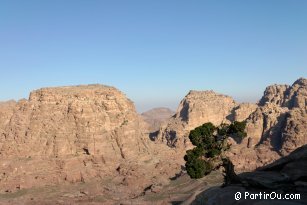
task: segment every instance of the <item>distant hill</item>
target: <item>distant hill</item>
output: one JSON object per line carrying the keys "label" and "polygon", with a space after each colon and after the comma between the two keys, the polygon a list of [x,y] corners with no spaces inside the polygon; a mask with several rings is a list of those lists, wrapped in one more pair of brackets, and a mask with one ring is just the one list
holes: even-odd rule
{"label": "distant hill", "polygon": [[175,112],[168,108],[161,107],[159,108],[155,108],[142,113],[143,114],[141,114],[143,118],[150,126],[150,131],[158,131],[161,125],[175,114]]}

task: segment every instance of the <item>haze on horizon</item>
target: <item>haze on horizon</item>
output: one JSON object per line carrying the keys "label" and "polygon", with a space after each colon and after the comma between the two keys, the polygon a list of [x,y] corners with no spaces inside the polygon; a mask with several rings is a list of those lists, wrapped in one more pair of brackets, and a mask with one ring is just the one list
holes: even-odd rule
{"label": "haze on horizon", "polygon": [[79,1],[75,0],[59,1],[13,1],[5,0],[0,2],[0,69],[1,73],[0,90],[0,100],[27,98],[31,90],[43,87],[99,83],[113,86],[124,92],[136,105],[139,112],[155,107],[169,107],[175,110],[183,97],[191,90],[211,90],[234,97],[238,101],[256,102],[261,96],[266,86],[273,84],[292,84],[298,77],[307,77],[307,1],[275,0],[246,1],[242,0],[232,1],[195,1],[191,2],[178,0],[158,1]]}

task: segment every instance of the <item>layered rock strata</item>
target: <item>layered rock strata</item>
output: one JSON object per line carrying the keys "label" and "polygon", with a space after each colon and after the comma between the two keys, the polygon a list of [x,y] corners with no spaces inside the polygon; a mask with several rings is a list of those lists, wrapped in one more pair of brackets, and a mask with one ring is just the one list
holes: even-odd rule
{"label": "layered rock strata", "polygon": [[[89,85],[85,86],[73,86],[41,89],[31,92],[29,100],[21,100],[14,107],[13,111],[8,110],[1,121],[0,156],[2,173],[0,179],[1,191],[9,192],[25,188],[63,183],[72,183],[111,178],[116,189],[123,189],[122,196],[126,195],[130,197],[140,194],[146,187],[156,183],[164,183],[180,169],[180,163],[176,163],[174,151],[164,146],[160,147],[151,142],[146,134],[146,125],[136,112],[133,104],[123,93],[112,87],[100,85]],[[172,163],[162,163],[168,159],[173,159]]]}

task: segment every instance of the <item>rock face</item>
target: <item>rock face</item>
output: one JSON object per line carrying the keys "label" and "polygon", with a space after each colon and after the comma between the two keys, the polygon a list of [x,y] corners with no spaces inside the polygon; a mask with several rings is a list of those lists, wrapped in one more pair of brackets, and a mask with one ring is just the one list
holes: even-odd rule
{"label": "rock face", "polygon": [[307,93],[306,89],[307,83],[307,79],[303,78],[301,78],[294,82],[295,83],[291,86],[287,85],[276,85],[268,86],[265,91],[263,97],[260,101],[258,105],[263,106],[268,103],[272,103],[277,105],[281,107],[286,107],[290,109],[295,108],[307,109],[306,108],[306,97]]}
{"label": "rock face", "polygon": [[[152,185],[154,176],[160,176],[162,181],[167,179],[180,170],[180,166],[175,164],[160,163],[170,156],[174,156],[173,151],[166,147],[160,147],[153,144],[145,134],[147,126],[136,112],[133,104],[123,93],[112,87],[100,85],[88,85],[86,86],[74,86],[51,88],[45,88],[34,91],[30,94],[29,100],[22,100],[17,103],[12,112],[10,110],[1,120],[1,129],[3,129],[0,140],[0,158],[2,163],[1,168],[3,174],[0,178],[1,191],[13,191],[17,189],[67,182],[84,182],[93,179],[111,177],[121,186],[132,187],[124,189],[131,195],[137,195],[147,186]],[[154,170],[149,175],[147,170]],[[155,171],[156,165],[161,167]],[[159,183],[159,179],[154,182]]]}
{"label": "rock face", "polygon": [[[307,166],[306,168],[307,160],[307,145],[304,145],[296,150],[286,157],[280,159],[275,162],[264,167],[256,171],[244,173],[238,175],[239,181],[235,184],[230,184],[223,188],[219,187],[212,188],[198,195],[192,204],[194,205],[203,204],[211,205],[210,204],[218,205],[221,204],[225,205],[236,204],[253,204],[257,205],[268,204],[307,204]],[[272,197],[277,196],[278,193],[278,198],[270,200],[270,196],[265,199],[263,193],[272,194]],[[241,192],[241,200],[236,201],[234,197],[237,192]],[[258,195],[258,197],[251,198],[253,194],[259,194],[262,193],[262,198]],[[284,197],[294,197],[290,200],[285,200]],[[249,197],[245,198],[245,192],[249,193]],[[295,199],[295,193],[296,197],[300,197]]]}
{"label": "rock face", "polygon": [[168,108],[155,108],[141,114],[141,115],[145,121],[146,122],[149,124],[150,128],[150,132],[154,132],[159,130],[160,126],[175,114],[176,113]]}
{"label": "rock face", "polygon": [[251,170],[263,165],[267,164],[283,156],[287,155],[297,148],[307,143],[306,137],[307,129],[307,111],[306,107],[307,97],[307,80],[302,78],[294,82],[293,86],[281,85],[275,85],[267,87],[257,109],[246,119],[247,123],[247,129],[248,137],[253,140],[253,145],[250,149],[246,149],[247,140],[243,141],[242,144],[236,145],[229,155],[234,162],[237,170]]}
{"label": "rock face", "polygon": [[244,103],[240,104],[232,110],[233,116],[231,120],[232,121],[243,121],[249,117],[251,113],[252,113],[256,110],[258,106],[256,104],[248,103]]}
{"label": "rock face", "polygon": [[186,150],[192,148],[188,135],[191,130],[207,122],[211,122],[216,125],[223,123],[228,123],[234,121],[241,121],[245,120],[247,124],[246,130],[248,135],[242,142],[238,143],[232,140],[233,145],[228,155],[235,165],[236,171],[242,171],[251,170],[269,163],[283,156],[285,156],[295,149],[307,143],[306,139],[307,127],[306,109],[307,95],[307,80],[303,78],[296,80],[292,86],[284,85],[275,85],[267,87],[262,98],[258,104],[243,103],[241,104],[237,103],[230,97],[218,94],[211,91],[191,91],[181,102],[175,116],[162,126],[157,139],[176,149],[181,150],[183,156]]}
{"label": "rock face", "polygon": [[10,101],[4,102],[0,102],[0,135],[2,135],[4,131],[5,126],[8,124],[14,112],[16,103],[16,102],[12,100]]}
{"label": "rock face", "polygon": [[[138,118],[133,105],[122,93],[115,89],[110,87],[95,85],[87,86],[52,88],[42,89],[32,92],[28,101],[20,101],[17,105],[17,110],[12,116],[10,121],[5,128],[5,133],[2,139],[5,139],[1,148],[1,155],[35,156],[61,156],[87,154],[101,155],[107,161],[124,158],[130,158],[139,153],[143,153],[146,148],[145,139],[142,139],[140,129],[136,129],[141,122]],[[14,146],[10,145],[14,142]],[[133,147],[137,149],[130,149]]]}
{"label": "rock face", "polygon": [[[256,139],[260,139],[261,142],[269,140],[273,148],[278,149],[282,148],[289,145],[284,144],[284,139],[295,126],[298,129],[296,134],[301,133],[307,128],[302,125],[302,121],[306,121],[306,114],[307,106],[306,108],[307,96],[307,80],[302,78],[296,81],[292,86],[280,85],[275,85],[267,87],[262,98],[259,103],[259,108],[248,121],[249,122],[248,133],[254,133]],[[299,125],[293,125],[292,129],[289,124],[291,120],[292,123],[299,123]],[[307,142],[298,144],[301,146]],[[291,118],[296,118],[294,122]],[[298,146],[293,146],[294,150]],[[293,150],[287,150],[292,152]],[[290,134],[293,135],[294,133]]]}
{"label": "rock face", "polygon": [[216,125],[229,122],[231,118],[233,118],[232,110],[238,105],[231,97],[219,94],[212,91],[190,91],[186,97],[182,100],[179,106],[175,116],[170,119],[170,120],[161,127],[159,137],[158,135],[157,139],[167,143],[170,147],[176,147],[180,149],[185,149],[191,146],[188,139],[188,135],[189,131],[201,125],[206,122],[211,122]]}
{"label": "rock face", "polygon": [[236,105],[235,101],[231,97],[219,94],[212,91],[190,91],[189,93],[181,102],[178,109],[179,113],[178,111],[175,117],[180,119],[184,122],[186,122],[186,128],[190,130],[200,125],[201,122],[211,121],[213,124],[218,125],[224,121],[228,119],[225,118],[230,115],[232,110]]}

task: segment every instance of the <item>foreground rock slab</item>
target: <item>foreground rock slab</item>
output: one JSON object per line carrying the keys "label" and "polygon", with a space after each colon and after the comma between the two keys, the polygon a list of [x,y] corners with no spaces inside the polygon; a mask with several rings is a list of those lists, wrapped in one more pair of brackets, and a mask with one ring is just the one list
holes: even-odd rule
{"label": "foreground rock slab", "polygon": [[[252,172],[239,174],[238,176],[241,182],[239,183],[227,185],[226,187],[215,187],[207,190],[196,197],[192,204],[197,205],[203,204],[210,205],[231,205],[238,204],[243,205],[248,204],[255,205],[278,204],[307,204],[307,174],[306,170],[307,158],[307,145],[304,145],[296,150],[286,157],[282,158],[271,164],[261,168],[259,170]],[[238,200],[235,199],[235,196],[242,197]],[[271,194],[265,198],[264,194]],[[286,199],[291,197],[293,199]],[[261,192],[262,196],[259,195]]]}

